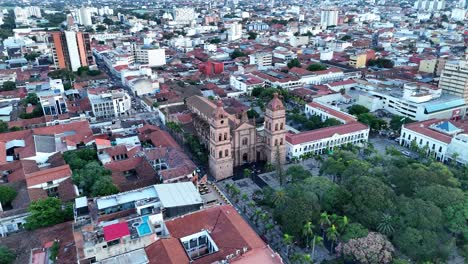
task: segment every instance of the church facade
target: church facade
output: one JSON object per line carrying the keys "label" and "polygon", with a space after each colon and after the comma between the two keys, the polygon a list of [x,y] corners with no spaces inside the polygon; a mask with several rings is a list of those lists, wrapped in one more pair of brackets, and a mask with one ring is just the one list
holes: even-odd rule
{"label": "church facade", "polygon": [[212,176],[217,180],[221,180],[233,176],[233,172],[235,167],[254,162],[263,161],[274,164],[279,160],[281,163],[285,163],[286,151],[286,145],[285,138],[286,132],[285,107],[276,93],[273,99],[267,104],[265,112],[265,121],[263,127],[259,128],[256,127],[253,120],[249,120],[245,111],[241,116],[237,116],[227,113],[224,109],[221,100],[215,103],[203,97],[198,96],[194,96],[187,98],[186,103],[189,110],[194,114],[193,123],[197,135],[201,142],[206,146],[209,151],[209,170]]}

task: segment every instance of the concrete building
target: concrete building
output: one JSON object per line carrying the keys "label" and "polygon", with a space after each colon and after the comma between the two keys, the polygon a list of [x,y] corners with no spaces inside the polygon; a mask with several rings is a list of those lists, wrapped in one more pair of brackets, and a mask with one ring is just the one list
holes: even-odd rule
{"label": "concrete building", "polygon": [[230,76],[230,87],[236,90],[241,91],[242,91],[247,94],[250,94],[253,89],[254,88],[259,86],[260,87],[264,87],[265,83],[264,80],[262,80],[250,74],[234,74]]}
{"label": "concrete building", "polygon": [[432,12],[434,12],[445,8],[446,2],[445,4],[445,0],[417,0],[414,4],[413,8],[418,10],[422,10]]}
{"label": "concrete building", "polygon": [[257,65],[257,69],[259,70],[262,70],[270,68],[272,66],[272,62],[273,56],[271,52],[256,52],[258,53],[250,54],[249,57],[249,64],[253,65]]}
{"label": "concrete building", "polygon": [[84,26],[93,26],[91,14],[91,9],[87,7],[82,7],[79,9],[75,10],[75,21],[79,24],[83,25]]}
{"label": "concrete building", "polygon": [[233,22],[235,23],[232,23],[228,31],[228,41],[232,41],[240,39],[242,36],[242,24],[236,23],[238,22]]}
{"label": "concrete building", "polygon": [[350,91],[350,95],[356,99],[358,104],[364,105],[372,112],[380,109],[384,109],[394,114],[410,118],[411,119],[420,121],[435,118],[459,118],[465,114],[465,102],[461,97],[442,93],[442,89],[423,83],[405,83],[402,88],[396,87],[392,85],[365,84],[361,83],[355,86],[356,92]]}
{"label": "concrete building", "polygon": [[459,121],[444,119],[432,119],[424,121],[407,124],[402,126],[400,140],[400,145],[411,147],[412,144],[416,144],[420,148],[424,148],[428,155],[431,155],[439,161],[444,161],[454,159],[459,163],[464,164],[468,164],[468,154],[466,150],[468,147],[467,135],[468,129],[468,122],[464,121]]}
{"label": "concrete building", "polygon": [[94,65],[94,60],[91,48],[91,41],[88,33],[71,31],[66,31],[62,32],[54,32],[50,33],[49,42],[51,44],[52,54],[54,64],[57,69],[63,69],[67,68],[76,71],[80,67]]}
{"label": "concrete building", "polygon": [[195,20],[197,16],[194,9],[193,8],[185,7],[183,8],[175,8],[173,12],[174,23],[179,24],[186,25],[190,24]]}
{"label": "concrete building", "polygon": [[326,8],[321,10],[321,18],[320,22],[323,27],[325,28],[330,26],[334,26],[338,25],[338,16],[339,10],[335,8]]}
{"label": "concrete building", "polygon": [[161,66],[166,64],[166,60],[165,49],[148,46],[138,46],[137,44],[133,44],[132,47],[132,51],[134,58],[134,62],[141,64],[147,65],[151,67]]}
{"label": "concrete building", "polygon": [[458,61],[447,61],[440,77],[439,84],[439,88],[441,88],[443,92],[461,97],[466,101],[464,102],[468,104],[468,60],[460,60]]}
{"label": "concrete building", "polygon": [[295,134],[290,133],[286,135],[287,157],[288,159],[301,158],[302,155],[310,153],[317,155],[328,153],[334,149],[346,144],[361,144],[367,142],[369,134],[370,128],[367,126],[358,122],[352,122],[346,124],[302,132]]}
{"label": "concrete building", "polygon": [[101,93],[94,93],[94,91],[90,90],[88,95],[94,116],[97,118],[115,118],[121,116],[127,115],[131,107],[131,97],[123,90],[116,90],[108,91]]}

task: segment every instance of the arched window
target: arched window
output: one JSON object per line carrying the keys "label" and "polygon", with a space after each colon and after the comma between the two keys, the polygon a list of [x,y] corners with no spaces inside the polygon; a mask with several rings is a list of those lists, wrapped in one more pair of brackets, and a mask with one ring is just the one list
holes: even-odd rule
{"label": "arched window", "polygon": [[278,129],[278,124],[275,124],[275,131],[279,130]]}
{"label": "arched window", "polygon": [[273,145],[277,146],[278,144],[278,139],[275,139],[275,144]]}
{"label": "arched window", "polygon": [[271,123],[268,123],[268,129],[271,130]]}
{"label": "arched window", "polygon": [[224,133],[224,140],[227,140],[227,133]]}
{"label": "arched window", "polygon": [[226,149],[225,152],[225,157],[228,157],[229,155],[229,150]]}
{"label": "arched window", "polygon": [[[283,145],[283,138],[281,138],[280,141],[280,145]],[[310,150],[310,145],[309,148]]]}
{"label": "arched window", "polygon": [[219,151],[219,158],[222,158],[222,151]]}
{"label": "arched window", "polygon": [[242,141],[242,145],[244,145],[244,146],[248,144],[248,139],[247,138],[243,138]]}
{"label": "arched window", "polygon": [[220,132],[219,137],[219,141],[223,140],[222,139],[222,134]]}
{"label": "arched window", "polygon": [[280,124],[280,129],[283,130],[283,123]]}

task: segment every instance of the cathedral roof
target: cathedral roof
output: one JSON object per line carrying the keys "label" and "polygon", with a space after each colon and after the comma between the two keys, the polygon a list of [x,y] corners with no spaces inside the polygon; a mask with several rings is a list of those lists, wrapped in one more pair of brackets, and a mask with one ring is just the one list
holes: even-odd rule
{"label": "cathedral roof", "polygon": [[281,100],[279,98],[278,93],[274,93],[274,96],[272,100],[268,103],[267,108],[273,111],[279,110],[283,110],[285,109],[283,104]]}

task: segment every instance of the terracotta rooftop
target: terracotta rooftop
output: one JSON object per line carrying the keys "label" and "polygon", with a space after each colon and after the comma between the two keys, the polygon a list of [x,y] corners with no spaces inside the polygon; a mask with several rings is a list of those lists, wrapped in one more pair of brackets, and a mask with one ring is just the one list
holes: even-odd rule
{"label": "terracotta rooftop", "polygon": [[[238,250],[242,251],[245,246],[254,255],[256,249],[263,249],[266,245],[255,232],[236,211],[236,209],[228,205],[223,205],[210,208],[186,215],[182,217],[167,221],[166,225],[173,240],[164,242],[168,243],[162,246],[158,243],[154,243],[145,248],[151,264],[160,264],[160,258],[169,261],[167,263],[188,263],[186,258],[182,257],[175,262],[171,261],[176,261],[175,256],[180,256],[182,253],[184,257],[188,257],[179,239],[200,232],[200,230],[207,230],[219,250],[210,254],[193,260],[191,263],[198,264],[211,264],[224,259],[231,254],[235,254]],[[262,262],[262,264],[279,263],[276,261]]]}
{"label": "terracotta rooftop", "polygon": [[328,138],[336,134],[342,135],[368,129],[368,126],[358,122],[353,122],[346,124],[328,127],[309,131],[302,132],[297,134],[286,134],[286,141],[291,144],[294,145],[310,142],[322,139]]}
{"label": "terracotta rooftop", "polygon": [[309,106],[316,109],[321,110],[321,111],[326,113],[337,119],[342,120],[346,123],[355,122],[357,119],[351,115],[346,113],[341,112],[325,105],[315,102],[312,102],[308,103],[308,107]]}
{"label": "terracotta rooftop", "polygon": [[463,122],[444,119],[429,119],[429,120],[407,124],[404,125],[405,128],[434,139],[448,144],[452,141],[452,136],[430,128],[431,125],[443,122],[448,121],[457,127],[463,129],[465,132],[468,131],[468,122],[466,121]]}

